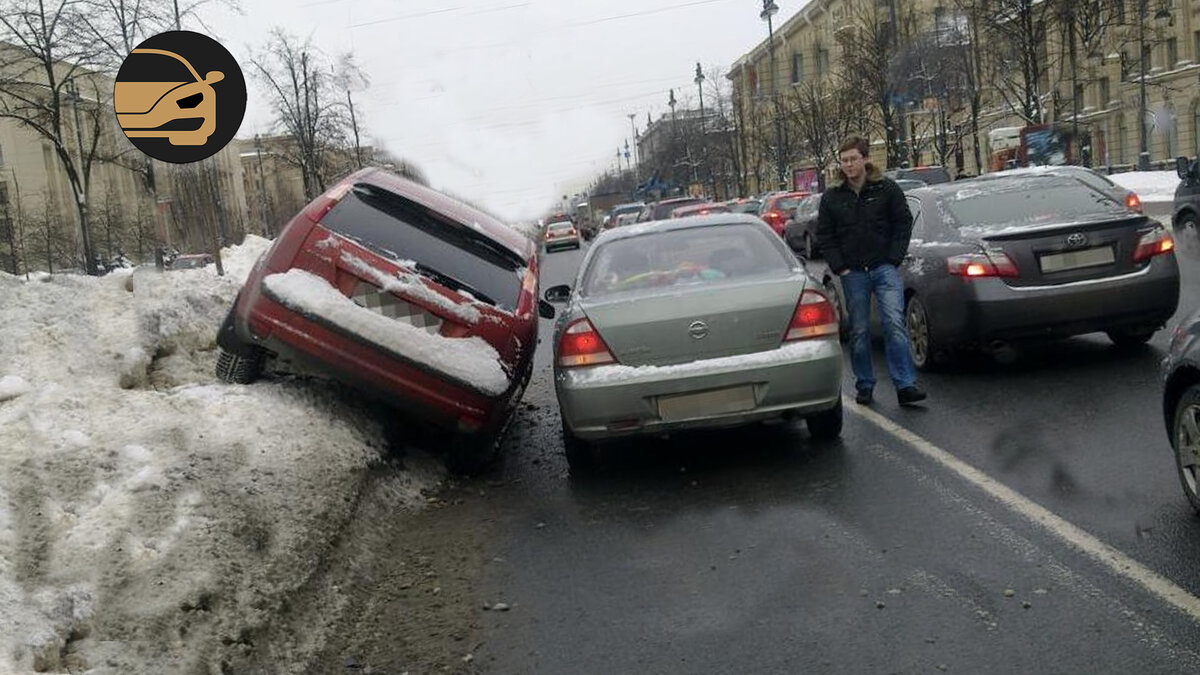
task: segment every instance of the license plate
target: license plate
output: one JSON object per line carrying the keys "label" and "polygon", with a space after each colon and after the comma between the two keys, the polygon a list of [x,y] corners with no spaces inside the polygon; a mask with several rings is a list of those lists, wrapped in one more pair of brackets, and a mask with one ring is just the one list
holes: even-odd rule
{"label": "license plate", "polygon": [[752,410],[756,404],[753,384],[692,394],[661,396],[657,398],[659,416],[664,421],[675,421],[727,414]]}
{"label": "license plate", "polygon": [[1039,262],[1042,273],[1048,273],[1095,266],[1114,264],[1115,260],[1113,248],[1108,246],[1080,250],[1040,256]]}

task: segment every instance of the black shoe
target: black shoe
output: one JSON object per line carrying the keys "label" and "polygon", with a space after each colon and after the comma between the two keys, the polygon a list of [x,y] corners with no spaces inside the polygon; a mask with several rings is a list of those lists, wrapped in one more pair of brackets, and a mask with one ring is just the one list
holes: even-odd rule
{"label": "black shoe", "polygon": [[923,401],[928,397],[926,393],[915,385],[901,389],[897,392],[898,400],[900,405],[911,405]]}
{"label": "black shoe", "polygon": [[870,405],[873,401],[873,394],[872,390],[864,389],[862,390],[858,390],[855,399],[856,403],[860,405]]}

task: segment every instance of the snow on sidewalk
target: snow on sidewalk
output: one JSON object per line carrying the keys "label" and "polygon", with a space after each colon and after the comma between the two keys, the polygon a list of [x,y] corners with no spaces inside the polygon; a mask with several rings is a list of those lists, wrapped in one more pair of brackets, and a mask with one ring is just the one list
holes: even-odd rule
{"label": "snow on sidewalk", "polygon": [[[114,673],[216,672],[221,659],[270,622],[288,594],[307,582],[352,512],[356,492],[384,451],[379,422],[319,384],[282,380],[242,386],[220,384],[213,375],[216,330],[255,260],[270,242],[252,237],[223,253],[228,277],[217,277],[212,267],[163,273],[143,268],[98,278],[60,275],[30,282],[9,276],[0,279],[0,673],[40,671]],[[443,473],[435,462],[417,462],[395,475],[398,508],[420,504],[420,490],[437,485]]]}
{"label": "snow on sidewalk", "polygon": [[1135,171],[1120,173],[1115,173],[1108,176],[1111,180],[1122,187],[1136,192],[1143,203],[1158,202],[1172,202],[1180,180],[1176,172],[1172,171]]}

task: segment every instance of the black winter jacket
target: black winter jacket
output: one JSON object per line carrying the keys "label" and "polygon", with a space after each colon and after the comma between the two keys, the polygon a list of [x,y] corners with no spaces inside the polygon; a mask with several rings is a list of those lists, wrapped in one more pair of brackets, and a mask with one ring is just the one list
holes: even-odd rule
{"label": "black winter jacket", "polygon": [[845,269],[864,270],[885,263],[900,265],[907,253],[912,231],[913,220],[903,190],[892,180],[885,177],[872,165],[868,165],[867,180],[857,195],[847,182],[831,187],[822,196],[818,212],[817,243],[830,269],[836,273]]}

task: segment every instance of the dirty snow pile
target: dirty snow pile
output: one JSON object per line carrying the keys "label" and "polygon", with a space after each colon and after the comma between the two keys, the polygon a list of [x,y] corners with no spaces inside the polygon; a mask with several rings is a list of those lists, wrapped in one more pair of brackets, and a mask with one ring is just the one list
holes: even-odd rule
{"label": "dirty snow pile", "polygon": [[1181,182],[1175,170],[1170,171],[1135,171],[1120,173],[1115,173],[1109,176],[1111,180],[1120,186],[1137,193],[1142,203],[1155,202],[1173,202],[1175,191]]}
{"label": "dirty snow pile", "polygon": [[[270,243],[254,236],[222,253],[228,276],[217,276],[213,267],[160,273],[146,267],[98,278],[60,275],[27,282],[23,277],[0,276],[0,673],[55,672],[123,673],[225,672],[268,629],[291,593],[314,584],[322,561],[353,514],[356,494],[387,453],[380,424],[362,404],[337,396],[333,386],[285,377],[246,386],[220,384],[213,375],[216,330],[257,257]],[[419,460],[406,471],[393,471],[397,507],[413,506],[442,476],[435,462]]]}

